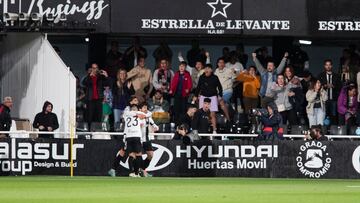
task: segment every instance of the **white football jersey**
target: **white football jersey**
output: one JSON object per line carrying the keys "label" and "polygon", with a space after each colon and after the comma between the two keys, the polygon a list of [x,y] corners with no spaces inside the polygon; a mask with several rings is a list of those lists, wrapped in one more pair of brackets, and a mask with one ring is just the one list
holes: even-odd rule
{"label": "white football jersey", "polygon": [[142,138],[142,127],[144,124],[144,119],[140,119],[137,115],[141,114],[144,115],[146,115],[145,114],[139,111],[125,111],[123,115],[123,116],[125,123],[124,135],[124,139],[132,137],[135,137]]}

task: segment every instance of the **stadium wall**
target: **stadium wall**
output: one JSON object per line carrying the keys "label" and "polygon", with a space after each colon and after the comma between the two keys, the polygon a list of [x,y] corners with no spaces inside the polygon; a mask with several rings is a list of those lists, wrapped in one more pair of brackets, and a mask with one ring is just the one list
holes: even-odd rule
{"label": "stadium wall", "polygon": [[58,131],[65,132],[69,132],[69,120],[75,121],[76,85],[76,79],[66,66],[45,37],[41,34],[15,33],[10,33],[3,40],[3,46],[1,50],[1,96],[13,96],[14,104],[12,111],[12,117],[26,118],[32,121],[37,113],[41,111],[45,101],[49,101],[53,103],[54,107],[53,112],[57,114],[60,126]]}
{"label": "stadium wall", "polygon": [[[162,177],[245,177],[280,178],[343,178],[360,179],[360,141],[328,141],[324,142],[312,141],[276,141],[238,140],[234,141],[208,140],[201,140],[189,145],[185,145],[180,141],[166,140],[153,142],[154,156],[147,170],[155,176]],[[69,140],[60,139],[54,140],[42,140],[35,142],[23,139],[9,139],[0,142],[0,175],[70,175],[70,148]],[[74,171],[76,176],[90,176],[107,175],[107,171],[112,167],[112,163],[120,145],[117,140],[76,140],[73,147]],[[128,176],[127,162],[123,161],[118,174]]]}

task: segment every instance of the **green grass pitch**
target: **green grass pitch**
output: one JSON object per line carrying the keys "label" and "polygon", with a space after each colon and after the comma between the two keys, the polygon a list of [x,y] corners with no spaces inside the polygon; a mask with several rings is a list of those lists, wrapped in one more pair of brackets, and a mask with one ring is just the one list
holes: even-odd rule
{"label": "green grass pitch", "polygon": [[138,202],[145,203],[185,203],[200,202],[208,203],[237,202],[243,202],[256,203],[260,202],[269,203],[286,203],[290,202],[309,203],[360,203],[360,180],[326,180],[292,179],[265,179],[243,178],[135,178],[85,177],[29,176],[25,177],[0,177],[0,203],[65,203],[69,202],[78,203],[117,203],[121,202],[126,203]]}

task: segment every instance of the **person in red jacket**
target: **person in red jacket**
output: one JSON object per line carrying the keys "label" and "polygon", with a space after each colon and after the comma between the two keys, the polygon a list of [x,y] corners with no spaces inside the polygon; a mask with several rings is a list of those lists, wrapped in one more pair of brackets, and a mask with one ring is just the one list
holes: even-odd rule
{"label": "person in red jacket", "polygon": [[186,110],[186,107],[189,95],[192,88],[192,81],[190,73],[186,71],[187,63],[183,61],[184,62],[180,62],[179,69],[180,70],[175,73],[173,80],[171,81],[170,88],[170,95],[174,97],[174,108],[173,110],[176,122],[179,117],[180,119],[180,115],[184,114]]}

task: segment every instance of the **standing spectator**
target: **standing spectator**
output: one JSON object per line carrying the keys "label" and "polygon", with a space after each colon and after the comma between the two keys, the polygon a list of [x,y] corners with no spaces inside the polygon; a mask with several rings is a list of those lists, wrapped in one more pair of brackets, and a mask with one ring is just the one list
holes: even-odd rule
{"label": "standing spectator", "polygon": [[230,52],[230,56],[229,60],[226,64],[226,68],[228,68],[234,70],[236,74],[238,74],[244,70],[244,68],[243,64],[238,61],[238,57],[236,52],[235,51],[231,51],[233,52]]}
{"label": "standing spectator", "polygon": [[294,87],[295,86],[291,83],[286,84],[285,80],[283,75],[279,74],[277,77],[277,81],[273,83],[271,90],[272,90],[272,94],[274,95],[274,101],[277,107],[278,112],[281,114],[282,118],[283,124],[287,124],[288,120],[290,125],[294,125],[298,123],[297,122],[296,112],[291,104],[289,100],[289,97],[293,96],[296,94],[290,89]]}
{"label": "standing spectator", "polygon": [[303,115],[304,110],[303,105],[305,99],[305,95],[303,92],[300,79],[296,76],[295,77],[294,69],[291,67],[293,66],[287,66],[285,69],[284,75],[285,77],[285,82],[292,85],[290,91],[294,93],[294,95],[293,96],[289,96],[289,102],[290,102],[292,106],[294,111],[295,111],[298,118],[303,118],[305,119]]}
{"label": "standing spectator", "polygon": [[186,109],[186,107],[189,95],[192,88],[192,82],[191,78],[190,73],[185,70],[187,65],[188,64],[184,61],[180,63],[179,67],[179,71],[176,72],[170,86],[170,93],[174,98],[174,107],[173,112],[174,110],[175,122],[179,119],[181,115],[185,113]]}
{"label": "standing spectator", "polygon": [[236,45],[236,52],[238,59],[239,62],[245,67],[246,67],[248,60],[248,56],[246,53],[245,55],[244,46],[242,43],[240,43]]}
{"label": "standing spectator", "polygon": [[218,77],[219,80],[223,90],[223,97],[224,101],[228,104],[230,104],[230,100],[232,96],[233,92],[233,84],[234,80],[236,77],[234,70],[234,69],[229,68],[225,68],[225,59],[223,58],[219,58],[217,61],[217,69],[216,69],[214,74]]}
{"label": "standing spectator", "polygon": [[108,74],[111,78],[115,79],[118,69],[123,66],[122,62],[123,58],[123,54],[120,52],[119,51],[119,45],[117,41],[112,41],[111,44],[111,48],[106,57],[106,66],[104,69]]}
{"label": "standing spectator", "polygon": [[333,71],[333,65],[332,60],[328,59],[327,58],[324,62],[324,72],[320,73],[318,77],[322,84],[328,95],[328,99],[326,103],[326,115],[330,117],[331,123],[332,125],[336,125],[338,123],[337,120],[337,113],[336,109],[337,105],[337,98],[338,98],[341,86],[341,81],[340,76]]}
{"label": "standing spectator", "polygon": [[[262,67],[267,66],[269,62],[273,62],[273,60],[271,56],[269,55],[268,48],[264,46],[265,47],[261,47],[254,51],[256,52],[253,53],[256,53],[257,58]],[[259,68],[257,65],[256,67],[259,69]]]}
{"label": "standing spectator", "polygon": [[195,40],[193,40],[192,43],[192,47],[187,53],[187,61],[190,67],[195,67],[196,61],[197,60],[205,61],[206,60],[206,56],[205,56],[200,48],[199,41]]}
{"label": "standing spectator", "polygon": [[350,73],[349,66],[343,66],[342,69],[341,76],[341,80],[342,84],[347,85],[351,82],[355,82],[355,76],[351,71]]}
{"label": "standing spectator", "polygon": [[117,74],[117,80],[113,85],[112,91],[113,97],[113,103],[114,123],[118,125],[121,121],[123,113],[126,107],[131,95],[135,94],[135,91],[131,81],[127,81],[127,74],[126,70],[122,69],[120,69]]}
{"label": "standing spectator", "polygon": [[85,98],[86,96],[85,92],[83,87],[81,87],[79,78],[76,75],[76,107],[77,121],[79,122],[83,122],[84,120],[84,112],[86,108]]}
{"label": "standing spectator", "polygon": [[153,53],[153,57],[155,58],[155,63],[157,64],[159,63],[161,59],[165,59],[171,62],[173,54],[172,51],[166,42],[162,41],[160,42],[160,46],[155,49]]}
{"label": "standing spectator", "polygon": [[[192,87],[194,90],[197,86],[199,78],[204,72],[205,63],[206,64],[210,64],[210,56],[209,52],[205,52],[206,60],[207,61],[203,61],[202,58],[197,58],[195,61],[195,67],[190,67],[189,64],[187,65],[186,70],[191,74],[192,82]],[[178,54],[179,63],[185,61],[180,51]],[[190,70],[192,71],[189,71]]]}
{"label": "standing spectator", "polygon": [[337,106],[337,110],[339,114],[339,125],[346,125],[348,128],[355,125],[357,108],[358,108],[357,93],[356,85],[355,84],[351,84],[342,88],[339,96]]}
{"label": "standing spectator", "polygon": [[90,73],[84,78],[83,83],[84,87],[86,88],[87,112],[87,120],[89,128],[90,130],[91,128],[91,123],[94,122],[101,122],[102,118],[102,104],[104,96],[103,93],[104,87],[108,81],[108,77],[107,72],[103,70],[99,70],[98,64],[94,63],[91,66],[91,68]]}
{"label": "standing spectator", "polygon": [[210,133],[210,117],[212,121],[211,114],[211,106],[214,105],[210,103],[213,101],[209,98],[205,98],[203,101],[203,105],[202,106],[194,115],[194,117],[192,123],[192,130],[198,133]]}
{"label": "standing spectator", "polygon": [[145,48],[140,45],[140,38],[135,36],[133,45],[131,46],[127,49],[126,50],[124,54],[123,59],[125,66],[126,70],[129,72],[132,68],[137,66],[139,61],[139,58],[147,58],[147,52]]}
{"label": "standing spectator", "polygon": [[[13,102],[11,97],[5,97],[2,104],[0,106],[0,131],[10,131],[11,126],[12,122],[11,116],[10,113],[11,109],[13,105]],[[4,134],[0,134],[0,138],[6,136],[7,136],[7,134],[3,135]]]}
{"label": "standing spectator", "polygon": [[[33,127],[39,129],[39,131],[48,132],[52,132],[59,128],[59,125],[57,115],[54,113],[52,113],[53,108],[53,104],[48,101],[46,101],[43,106],[42,112],[38,113],[35,117],[33,124]],[[44,138],[54,138],[54,135],[52,134],[42,134],[38,136]]]}
{"label": "standing spectator", "polygon": [[323,122],[325,118],[325,105],[328,98],[327,93],[323,88],[321,84],[320,80],[315,80],[317,81],[312,82],[306,94],[306,99],[308,102],[308,106],[307,104],[306,111],[308,116],[309,122],[309,126],[318,125],[323,125]]}
{"label": "standing spectator", "polygon": [[222,58],[224,59],[225,63],[228,63],[230,60],[230,56],[231,58],[230,54],[230,50],[229,47],[224,47],[222,50]]}
{"label": "standing spectator", "polygon": [[166,100],[170,102],[170,97],[169,93],[170,89],[170,84],[174,76],[174,72],[169,68],[169,62],[165,59],[161,59],[160,62],[159,68],[154,71],[153,78],[153,85],[155,89],[155,90],[159,90],[162,91],[163,95]]}
{"label": "standing spectator", "polygon": [[[242,106],[243,97],[242,92],[243,88],[243,84],[236,81],[232,85],[233,92],[232,96],[232,100],[236,105],[237,112],[238,110],[239,112]],[[230,54],[230,58],[229,62],[226,63],[226,68],[234,71],[236,75],[235,76],[237,75],[244,70],[244,68],[242,64],[238,61],[238,56],[236,52],[237,51],[231,51]],[[225,94],[225,89],[224,92]]]}
{"label": "standing spectator", "polygon": [[248,72],[247,70],[243,71],[238,75],[236,80],[237,80],[243,83],[243,100],[245,108],[245,112],[248,113],[251,109],[259,107],[258,106],[259,100],[258,98],[260,86],[260,77],[256,75],[256,67],[252,66],[248,67]]}
{"label": "standing spectator", "polygon": [[289,62],[292,66],[294,71],[294,75],[297,75],[302,74],[303,71],[309,69],[309,58],[307,53],[301,49],[300,44],[295,44],[297,45],[294,45],[292,50],[289,55]]}
{"label": "standing spectator", "polygon": [[217,76],[213,74],[212,67],[210,64],[206,64],[205,70],[204,74],[200,77],[198,85],[196,90],[195,91],[195,97],[193,98],[193,102],[199,98],[199,108],[202,108],[204,103],[204,99],[209,98],[211,101],[210,112],[211,110],[211,121],[213,129],[213,133],[216,133],[217,126],[216,123],[216,115],[215,115],[218,110],[218,105],[220,101],[220,106],[224,113],[226,118],[230,121],[230,115],[229,117],[228,109],[223,99],[222,100],[223,92],[222,87],[218,77]]}
{"label": "standing spectator", "polygon": [[266,104],[272,101],[273,100],[273,96],[271,90],[272,83],[276,81],[277,74],[281,74],[285,67],[286,61],[287,56],[288,58],[288,53],[286,52],[280,64],[276,69],[275,67],[275,63],[272,61],[268,61],[267,64],[267,69],[265,69],[257,57],[257,54],[255,53],[252,54],[253,60],[261,76],[261,86],[260,90],[261,104],[262,108],[266,108]]}
{"label": "standing spectator", "polygon": [[106,85],[104,88],[104,93],[103,91],[104,97],[104,98],[102,106],[102,115],[103,113],[102,126],[103,130],[107,131],[110,130],[106,127],[110,125],[109,119],[111,114],[112,114],[112,110],[113,100],[112,90],[111,90],[109,85]]}
{"label": "standing spectator", "polygon": [[127,79],[131,81],[135,91],[135,94],[138,98],[140,103],[144,101],[149,98],[150,98],[152,90],[153,90],[152,79],[152,75],[151,70],[146,67],[145,62],[145,58],[143,57],[139,57],[138,59],[138,63],[131,71],[127,73]]}
{"label": "standing spectator", "polygon": [[152,116],[154,120],[157,124],[165,123],[169,123],[170,119],[169,108],[170,110],[170,105],[168,101],[164,99],[163,94],[160,90],[156,90],[154,95],[153,98],[148,100],[148,102],[149,110],[153,113]]}

